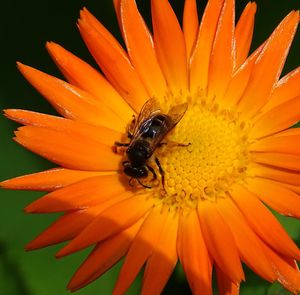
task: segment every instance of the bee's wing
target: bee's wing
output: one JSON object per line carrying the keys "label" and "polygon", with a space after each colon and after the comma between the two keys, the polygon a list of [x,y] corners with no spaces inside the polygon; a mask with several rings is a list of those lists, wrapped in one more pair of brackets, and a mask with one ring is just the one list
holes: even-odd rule
{"label": "bee's wing", "polygon": [[140,112],[136,121],[134,130],[133,135],[137,134],[138,131],[142,123],[152,116],[154,115],[152,114],[159,113],[160,111],[160,107],[158,102],[155,98],[151,98],[144,104]]}
{"label": "bee's wing", "polygon": [[188,103],[184,103],[182,104],[176,105],[171,108],[168,113],[169,118],[170,117],[172,124],[172,128],[181,120],[185,113],[188,107]]}

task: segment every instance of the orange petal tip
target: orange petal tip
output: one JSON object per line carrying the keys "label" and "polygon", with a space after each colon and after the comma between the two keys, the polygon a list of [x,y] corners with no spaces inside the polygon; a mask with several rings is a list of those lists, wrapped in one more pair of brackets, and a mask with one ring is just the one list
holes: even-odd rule
{"label": "orange petal tip", "polygon": [[33,207],[32,208],[31,204],[30,204],[24,208],[23,209],[24,213],[29,214],[35,213],[35,211]]}
{"label": "orange petal tip", "polygon": [[76,282],[71,279],[71,280],[68,284],[66,288],[67,290],[73,293],[74,292],[78,290],[79,289],[81,288],[79,287],[78,286],[78,282],[76,285]]}
{"label": "orange petal tip", "polygon": [[[18,143],[20,143],[19,138],[18,140],[17,136],[16,136],[11,139]],[[17,132],[18,131],[13,132],[16,134]]]}
{"label": "orange petal tip", "polygon": [[32,251],[38,249],[32,245],[32,242],[30,242],[26,245],[25,246],[24,248],[26,252]]}
{"label": "orange petal tip", "polygon": [[3,113],[6,117],[7,115],[8,114],[12,112],[16,110],[14,109],[5,109],[4,108]]}
{"label": "orange petal tip", "polygon": [[62,248],[62,249],[58,251],[55,255],[56,260],[57,259],[60,259],[65,256],[69,254],[65,254],[64,252],[66,252],[62,250],[65,248]]}
{"label": "orange petal tip", "polygon": [[60,46],[58,44],[52,41],[46,41],[45,46],[48,50],[49,48],[50,47]]}
{"label": "orange petal tip", "polygon": [[1,181],[0,184],[0,188],[5,188],[3,189],[7,188],[8,190],[9,186],[8,184],[10,180],[3,180],[5,181]]}
{"label": "orange petal tip", "polygon": [[36,206],[36,202],[34,202],[30,204],[23,209],[24,213],[29,214],[40,213],[44,213],[46,212],[42,210],[38,210],[40,209]]}
{"label": "orange petal tip", "polygon": [[28,67],[26,65],[18,61],[16,63],[18,69],[19,69],[21,72],[22,68]]}
{"label": "orange petal tip", "polygon": [[31,70],[35,70],[35,69],[31,67],[20,62],[15,63],[17,64],[17,68],[21,73],[24,77],[26,75],[24,74],[28,74],[26,73]]}
{"label": "orange petal tip", "polygon": [[21,110],[18,109],[4,109],[3,111],[3,115],[9,119],[14,120],[15,118],[15,114]]}
{"label": "orange petal tip", "polygon": [[62,258],[63,257],[67,256],[75,252],[76,251],[70,251],[69,244],[68,244],[62,248],[55,254],[55,258],[58,259]]}
{"label": "orange petal tip", "polygon": [[14,131],[14,133],[15,137],[12,139],[16,140],[20,134],[21,131],[19,127],[18,129]]}
{"label": "orange petal tip", "polygon": [[54,61],[60,60],[62,57],[64,48],[60,45],[56,43],[51,41],[47,41],[45,45],[46,49]]}
{"label": "orange petal tip", "polygon": [[80,11],[79,15],[81,20],[85,19],[86,15],[91,13],[89,11],[86,7],[83,7]]}
{"label": "orange petal tip", "polygon": [[9,111],[11,109],[3,109],[3,114],[6,115]]}

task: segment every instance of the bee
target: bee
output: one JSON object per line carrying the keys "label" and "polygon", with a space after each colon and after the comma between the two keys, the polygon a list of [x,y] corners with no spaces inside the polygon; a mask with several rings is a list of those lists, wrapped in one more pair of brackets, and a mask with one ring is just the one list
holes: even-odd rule
{"label": "bee", "polygon": [[[154,181],[157,177],[154,168],[149,165],[149,161],[156,149],[167,143],[163,142],[162,141],[166,135],[170,132],[183,117],[187,109],[188,104],[185,103],[172,107],[166,115],[160,109],[159,102],[155,99],[151,97],[143,106],[136,120],[134,117],[128,132],[129,143],[115,142],[115,150],[119,147],[127,147],[126,152],[127,160],[123,162],[124,172],[127,176],[131,177],[129,181],[130,185],[131,185],[133,179],[137,180],[139,184],[146,188],[152,188],[144,184],[139,180],[148,177],[149,171],[153,176]],[[154,160],[161,176],[163,188],[164,188],[164,171],[161,166],[159,160],[156,156]],[[187,146],[183,144],[176,144],[180,146]]]}

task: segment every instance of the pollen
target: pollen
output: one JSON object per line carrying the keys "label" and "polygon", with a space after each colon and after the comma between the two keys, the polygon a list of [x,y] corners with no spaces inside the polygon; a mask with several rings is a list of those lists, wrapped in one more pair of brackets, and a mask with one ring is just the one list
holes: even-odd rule
{"label": "pollen", "polygon": [[156,155],[159,159],[164,170],[165,184],[164,188],[160,185],[157,195],[165,204],[179,209],[186,208],[195,208],[200,200],[207,200],[215,202],[220,198],[226,198],[230,187],[235,183],[242,182],[247,174],[247,170],[250,154],[248,150],[249,143],[247,135],[247,124],[232,114],[236,113],[221,108],[215,103],[202,102],[190,104],[188,110],[182,119],[178,124],[168,135],[165,140],[168,143],[156,151]]}

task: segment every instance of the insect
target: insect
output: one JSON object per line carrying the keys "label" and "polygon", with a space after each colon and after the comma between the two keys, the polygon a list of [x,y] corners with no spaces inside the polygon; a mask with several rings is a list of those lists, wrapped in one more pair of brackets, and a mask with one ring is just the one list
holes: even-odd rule
{"label": "insect", "polygon": [[[154,168],[149,165],[149,161],[157,147],[167,144],[162,141],[169,131],[173,129],[178,122],[182,119],[187,109],[187,103],[185,103],[172,107],[167,114],[162,113],[160,109],[159,104],[153,97],[145,103],[140,112],[137,119],[134,118],[128,132],[129,143],[115,142],[115,148],[120,147],[127,147],[126,152],[127,160],[123,162],[124,170],[125,174],[131,177],[129,183],[131,184],[132,180],[136,179],[141,186],[148,188],[152,188],[144,184],[139,180],[148,177],[149,171],[153,176],[154,181],[157,177]],[[155,156],[155,162],[161,175],[162,184],[164,189],[164,172],[158,158]],[[183,144],[177,144],[180,146],[187,146]]]}

